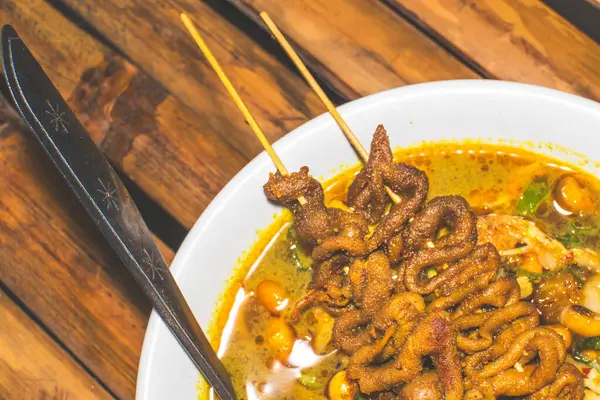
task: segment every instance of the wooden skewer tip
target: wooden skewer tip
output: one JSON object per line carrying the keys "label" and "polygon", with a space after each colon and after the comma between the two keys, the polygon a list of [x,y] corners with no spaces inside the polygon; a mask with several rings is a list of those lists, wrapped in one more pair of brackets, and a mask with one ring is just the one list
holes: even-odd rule
{"label": "wooden skewer tip", "polygon": [[[335,106],[330,100],[311,73],[302,61],[296,52],[267,13],[263,11],[260,15],[274,37],[288,55],[306,81],[325,106],[351,144],[364,162],[368,161],[369,156],[367,152],[360,142],[358,138],[343,119]],[[388,187],[386,185],[386,190],[388,194],[395,203],[399,203],[402,199]]]}
{"label": "wooden skewer tip", "polygon": [[[283,163],[274,150],[257,122],[225,73],[209,48],[206,44],[192,21],[186,13],[180,13],[180,19],[204,55],[207,60],[214,70],[241,112],[251,128],[261,143],[263,147],[280,173],[285,176],[289,174]],[[301,205],[306,204],[306,199],[302,196],[297,199]]]}

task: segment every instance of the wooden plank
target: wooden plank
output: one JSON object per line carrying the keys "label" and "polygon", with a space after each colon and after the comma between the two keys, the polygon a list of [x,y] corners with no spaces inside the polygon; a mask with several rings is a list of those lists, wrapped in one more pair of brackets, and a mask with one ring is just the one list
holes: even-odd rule
{"label": "wooden plank", "polygon": [[539,0],[434,0],[430,1],[412,0],[385,0],[394,5],[403,13],[419,23],[424,28],[438,35],[476,63],[491,76],[496,78],[542,85],[581,95],[596,100],[600,100],[600,46]]}
{"label": "wooden plank", "polygon": [[[0,19],[14,25],[53,81],[110,160],[122,170],[183,225],[189,228],[214,195],[245,163],[246,159],[220,137],[214,129],[168,94],[162,86],[122,58],[99,43],[66,19],[44,0],[7,0],[5,7],[0,8]],[[216,168],[222,158],[228,161]]]}
{"label": "wooden plank", "polygon": [[63,349],[54,341],[9,298],[5,293],[0,290],[0,398],[7,400],[36,399],[114,399],[111,395],[92,377]]}
{"label": "wooden plank", "polygon": [[[98,42],[65,18],[44,0],[5,0],[0,10],[0,20],[14,25],[53,81],[109,159],[119,167],[151,197],[188,229],[220,189],[247,161],[250,154],[244,155],[226,141],[237,133],[254,146],[254,140],[241,120],[236,128],[228,122],[236,117],[234,105],[229,105],[229,116],[212,109],[213,114],[210,118],[197,114],[170,95],[162,85]],[[305,118],[288,120],[288,126],[302,122]],[[282,123],[281,135],[287,124]],[[253,147],[253,155],[259,150]]]}
{"label": "wooden plank", "polygon": [[376,0],[330,0],[326,1],[296,0],[281,1],[273,0],[229,0],[254,19],[259,11],[267,11],[287,37],[293,41],[303,52],[310,67],[345,96],[351,99],[399,86],[430,81],[461,78],[477,78],[476,74],[385,5]]}
{"label": "wooden plank", "polygon": [[600,43],[600,0],[542,0],[549,6],[597,42]]}
{"label": "wooden plank", "polygon": [[[192,111],[174,97],[156,81],[88,36],[42,0],[6,0],[0,10],[0,20],[14,25],[108,157],[186,226],[190,226],[213,195],[248,159],[223,139],[237,133],[248,154],[256,151],[242,121],[239,128],[222,131],[216,128],[227,126],[238,114],[230,103],[228,113],[211,112],[210,118]],[[63,199],[67,190],[59,179],[51,174],[52,170],[39,150],[12,128],[5,126],[2,132],[0,162],[11,169],[0,183],[3,195],[0,201],[0,278],[66,345],[76,355],[121,398],[132,398],[141,341],[149,307],[129,277],[92,227],[85,224],[87,218],[76,203]],[[254,63],[253,58],[265,58],[275,67],[278,63],[253,43],[242,53],[229,58],[235,74],[268,83],[264,88],[275,88],[275,77],[284,85],[302,81],[288,71],[272,77],[266,71],[264,61]],[[280,110],[271,117],[278,128],[270,132],[279,135],[308,118],[304,113],[321,107],[313,97],[312,106],[303,105],[289,114]],[[285,104],[303,99],[285,92],[264,90],[258,94],[268,96],[269,100]],[[207,76],[214,74],[202,65]]]}
{"label": "wooden plank", "polygon": [[[3,100],[0,104],[0,169],[2,173],[0,186],[0,281],[83,363],[119,398],[130,399],[134,397],[136,374],[143,337],[150,306],[128,272],[121,264],[38,145],[18,125],[16,116]],[[170,250],[163,246],[163,252],[169,260],[172,256]]]}
{"label": "wooden plank", "polygon": [[[163,85],[170,94],[197,112],[204,124],[227,140],[248,159],[254,157],[261,148],[211,67],[206,62],[180,21],[180,13],[184,10],[190,14],[223,67],[270,139],[275,140],[302,123],[324,111],[317,99],[299,77],[281,65],[276,58],[268,53],[235,26],[224,19],[204,2],[193,0],[131,0],[125,3],[121,0],[65,0],[64,3],[80,14],[96,29],[121,50],[143,70]],[[220,169],[225,166],[226,161],[222,160],[217,164]]]}

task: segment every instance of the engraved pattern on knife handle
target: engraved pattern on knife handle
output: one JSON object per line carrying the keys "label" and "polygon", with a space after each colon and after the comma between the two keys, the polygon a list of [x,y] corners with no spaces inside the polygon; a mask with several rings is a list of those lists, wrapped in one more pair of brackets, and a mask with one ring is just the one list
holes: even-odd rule
{"label": "engraved pattern on knife handle", "polygon": [[115,197],[116,191],[112,186],[110,182],[105,183],[98,177],[98,181],[101,187],[97,190],[102,196],[102,200],[107,211],[111,211],[113,209],[118,211],[119,207],[117,201]]}
{"label": "engraved pattern on knife handle", "polygon": [[49,115],[51,118],[50,123],[54,128],[55,133],[58,133],[60,131],[65,132],[63,133],[68,134],[67,125],[70,123],[63,118],[65,112],[61,112],[58,103],[54,108],[50,101],[46,99],[46,103],[49,109],[44,110],[45,114]]}

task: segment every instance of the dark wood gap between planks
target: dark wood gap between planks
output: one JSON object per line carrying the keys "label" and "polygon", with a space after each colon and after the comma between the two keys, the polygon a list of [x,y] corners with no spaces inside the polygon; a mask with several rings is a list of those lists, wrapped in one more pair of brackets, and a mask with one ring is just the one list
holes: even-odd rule
{"label": "dark wood gap between planks", "polygon": [[85,20],[82,16],[62,2],[61,0],[44,0],[50,5],[71,22],[103,45],[121,56],[127,61],[133,64],[133,62],[126,53],[122,52],[120,48],[107,38],[92,25]]}
{"label": "dark wood gap between planks", "polygon": [[[239,9],[229,0],[225,1],[221,0],[202,0],[212,9],[218,13],[226,20],[230,22],[243,32],[262,48],[273,56],[284,66],[298,76],[301,76],[290,59],[270,34],[260,18],[256,19],[250,17]],[[144,70],[121,49],[118,43],[114,43],[85,20],[85,18],[60,0],[45,0],[49,4],[64,16],[91,36],[110,49],[117,53],[132,64],[137,66],[140,70]],[[335,87],[315,74],[315,78],[333,103],[337,106],[348,102],[348,99],[336,90]],[[308,57],[302,54],[299,48],[298,51],[303,61]]]}
{"label": "dark wood gap between planks", "polygon": [[553,9],[574,25],[588,36],[600,44],[600,6],[592,0],[542,0],[545,4]]}
{"label": "dark wood gap between planks", "polygon": [[[242,11],[230,0],[225,1],[221,0],[203,0],[206,4],[241,31],[249,37],[262,48],[273,56],[283,65],[304,81],[304,80],[293,63],[278,43],[271,35],[261,19],[258,15],[253,16]],[[314,75],[317,81],[334,105],[338,106],[347,102],[349,99],[335,89],[328,81],[324,80],[319,76],[309,67],[310,63],[306,62],[307,56],[303,54],[300,47],[293,44],[292,40],[288,39],[292,44],[299,55]]]}
{"label": "dark wood gap between planks", "polygon": [[[393,11],[397,15],[406,21],[433,42],[438,45],[470,69],[483,78],[490,79],[496,79],[480,65],[465,54],[423,22],[419,20],[417,16],[385,0],[379,0]],[[315,75],[315,79],[323,86],[327,94],[334,93],[345,102],[349,100],[337,90],[334,85],[320,75],[310,66],[320,62],[304,52],[301,47],[296,45],[292,39],[288,39],[310,71]],[[258,14],[251,8],[238,3],[237,0],[226,0],[225,2],[259,26],[269,37],[268,29]],[[336,103],[332,98],[332,102],[337,105],[341,104]],[[280,52],[287,57],[282,49]],[[274,54],[269,48],[265,47],[266,49]],[[321,65],[322,69],[327,69],[325,66]],[[339,85],[343,82],[335,82]]]}
{"label": "dark wood gap between planks", "polygon": [[471,58],[432,28],[424,22],[415,14],[396,3],[385,0],[379,0],[384,4],[414,27],[425,36],[445,50],[454,57],[483,78],[488,79],[498,79],[491,74],[481,65]]}
{"label": "dark wood gap between planks", "polygon": [[9,102],[12,107],[12,109],[16,111],[13,100],[7,85],[6,82],[4,72],[1,67],[0,69],[0,96],[1,96]]}
{"label": "dark wood gap between planks", "polygon": [[[287,55],[280,47],[273,37],[271,37],[269,29],[258,14],[252,8],[240,4],[235,0],[226,0],[222,3],[227,3],[235,12],[240,14],[260,29],[257,31],[262,31],[261,36],[267,35],[267,40],[257,40],[252,36],[250,37],[279,59],[283,57],[283,63],[292,69],[294,73],[301,76]],[[300,58],[314,76],[316,80],[330,98],[334,105],[338,106],[349,101],[348,97],[342,94],[333,83],[322,77],[311,65],[320,64],[321,68],[325,70],[328,68],[302,49],[302,47],[297,45],[292,38],[287,38]],[[271,42],[275,47],[271,48],[271,46],[265,47],[262,43]],[[337,82],[337,87],[347,86],[340,80]],[[346,87],[346,92],[353,92],[352,88]],[[359,97],[358,93],[354,93],[354,97]],[[223,18],[228,18],[225,14]],[[335,77],[335,74],[330,75]]]}
{"label": "dark wood gap between planks", "polygon": [[48,338],[58,345],[59,348],[63,351],[95,381],[97,385],[103,389],[114,398],[118,400],[118,398],[103,381],[98,378],[78,357],[51,331],[47,328],[37,316],[0,280],[0,290],[6,296],[31,320],[37,325]]}
{"label": "dark wood gap between planks", "polygon": [[170,248],[176,252],[187,234],[187,229],[168,213],[165,209],[152,199],[133,181],[120,170],[113,165],[113,166],[138,208],[147,225],[152,232]]}

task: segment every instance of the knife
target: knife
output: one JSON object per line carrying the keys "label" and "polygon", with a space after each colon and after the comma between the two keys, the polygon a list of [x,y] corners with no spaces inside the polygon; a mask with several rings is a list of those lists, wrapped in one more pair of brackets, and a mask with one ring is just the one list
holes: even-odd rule
{"label": "knife", "polygon": [[8,86],[16,107],[53,163],[125,266],[151,301],[155,309],[205,378],[222,400],[235,400],[235,394],[229,375],[204,334],[183,296],[141,215],[120,179],[16,32],[11,26],[5,25],[1,31],[2,61]]}

